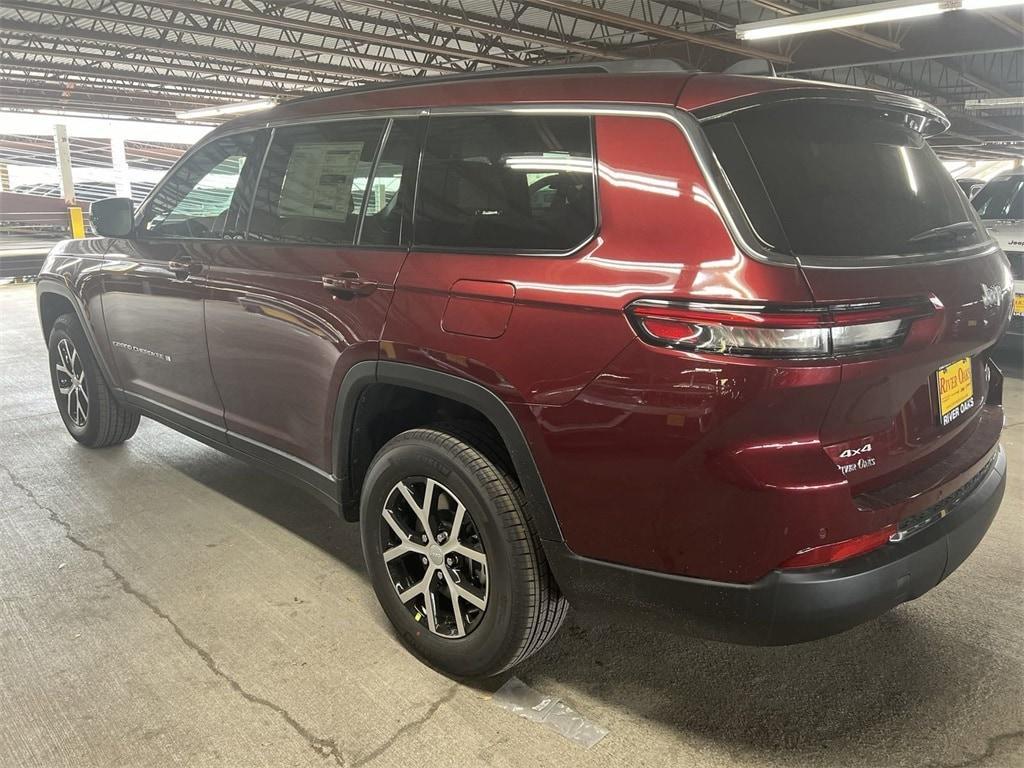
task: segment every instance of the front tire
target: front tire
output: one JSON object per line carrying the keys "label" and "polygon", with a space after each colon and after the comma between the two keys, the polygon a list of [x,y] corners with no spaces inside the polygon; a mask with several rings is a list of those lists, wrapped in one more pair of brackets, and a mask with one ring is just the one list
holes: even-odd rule
{"label": "front tire", "polygon": [[134,434],[140,422],[139,413],[122,405],[116,400],[104,381],[95,358],[76,316],[72,314],[64,314],[57,318],[51,330],[48,341],[50,370],[53,390],[58,409],[67,430],[76,441],[90,448],[101,448],[122,443]]}
{"label": "front tire", "polygon": [[384,610],[405,646],[431,666],[456,677],[493,676],[529,657],[554,636],[567,614],[568,604],[555,585],[537,536],[525,515],[525,498],[515,478],[471,443],[484,444],[468,435],[428,428],[405,431],[388,442],[375,456],[363,484],[360,518],[363,551],[373,587]]}

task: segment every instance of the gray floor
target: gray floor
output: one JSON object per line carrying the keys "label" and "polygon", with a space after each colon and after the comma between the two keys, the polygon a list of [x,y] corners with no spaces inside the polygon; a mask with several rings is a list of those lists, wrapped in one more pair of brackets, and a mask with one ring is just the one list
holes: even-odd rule
{"label": "gray floor", "polygon": [[395,642],[365,579],[355,530],[287,486],[148,420],[125,446],[98,452],[80,448],[65,433],[52,401],[30,286],[0,286],[0,766],[476,766],[1024,766],[1024,535],[1021,468],[1024,464],[1024,388],[1020,379],[1008,380],[1006,443],[1012,473],[1005,503],[987,538],[966,565],[930,595],[840,637],[798,647],[759,650],[639,632],[573,616],[556,641],[517,673],[536,689],[560,697],[611,733],[591,751],[497,708],[488,698],[499,682],[478,688],[455,684],[418,664]]}

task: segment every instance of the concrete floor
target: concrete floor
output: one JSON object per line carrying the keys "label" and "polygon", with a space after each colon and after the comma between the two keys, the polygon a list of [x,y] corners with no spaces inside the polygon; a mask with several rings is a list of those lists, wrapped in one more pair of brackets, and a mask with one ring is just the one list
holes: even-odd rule
{"label": "concrete floor", "polygon": [[534,688],[561,698],[611,733],[591,751],[499,709],[488,697],[503,679],[478,688],[456,684],[417,663],[394,639],[365,578],[356,532],[296,490],[148,420],[125,446],[96,452],[81,448],[66,434],[53,404],[30,285],[0,287],[0,766],[476,766],[999,766],[1024,766],[1024,521],[1024,382],[1008,379],[1006,390],[1010,482],[1003,508],[976,554],[938,590],[875,621],[835,638],[797,647],[757,649],[644,633],[574,615],[554,642],[516,673]]}

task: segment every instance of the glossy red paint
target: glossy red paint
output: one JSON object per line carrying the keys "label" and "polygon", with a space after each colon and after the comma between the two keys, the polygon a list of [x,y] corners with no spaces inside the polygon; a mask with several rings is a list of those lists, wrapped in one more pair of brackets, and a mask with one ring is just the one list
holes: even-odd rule
{"label": "glossy red paint", "polygon": [[[170,372],[153,360],[105,346],[120,387],[205,420],[241,449],[279,452],[336,481],[332,443],[341,382],[356,363],[377,360],[407,363],[481,384],[507,406],[525,437],[568,549],[579,555],[650,570],[728,582],[754,582],[807,548],[844,542],[884,529],[962,480],[998,440],[999,401],[991,395],[985,355],[1006,319],[979,304],[978,284],[1009,285],[1003,256],[907,268],[827,270],[767,262],[745,254],[731,234],[705,174],[679,126],[659,115],[598,115],[594,118],[600,219],[594,236],[567,255],[480,254],[399,248],[283,246],[240,240],[151,243],[118,240],[96,266],[102,274],[104,323],[95,323],[96,337],[165,351],[183,366]],[[913,322],[901,348],[850,360],[767,360],[667,350],[639,340],[624,311],[636,299],[773,303],[793,307],[934,296],[936,311]],[[765,78],[681,74],[632,76],[565,75],[418,85],[301,101],[233,122],[222,131],[357,112],[415,111],[432,106],[611,104],[693,109],[762,91],[823,85]],[[935,424],[934,370],[965,355],[972,357],[979,398],[973,411],[948,429]],[[341,295],[326,288],[320,277],[353,273],[377,287],[363,295]],[[876,463],[862,472],[843,474],[841,453],[870,442]],[[197,270],[187,277],[170,274],[166,266],[187,248]],[[901,496],[890,491],[925,465],[941,467]]]}
{"label": "glossy red paint", "polygon": [[[398,274],[405,259],[405,249],[320,247],[228,242],[211,256],[207,282],[206,322],[211,368],[223,401],[225,422],[233,440],[254,440],[329,472],[331,467],[332,426],[338,389],[345,372],[357,362],[377,359],[378,345]],[[372,292],[360,296],[325,289],[322,275],[354,274],[377,285]]]}

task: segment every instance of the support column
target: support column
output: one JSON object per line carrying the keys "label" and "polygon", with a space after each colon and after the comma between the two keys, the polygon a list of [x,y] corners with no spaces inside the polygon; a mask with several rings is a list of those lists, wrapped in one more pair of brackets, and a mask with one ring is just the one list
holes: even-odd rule
{"label": "support column", "polygon": [[54,128],[54,144],[57,164],[60,176],[61,190],[64,201],[71,206],[75,203],[75,199],[70,150],[66,127],[58,123]]}
{"label": "support column", "polygon": [[111,155],[115,189],[116,196],[131,198],[131,184],[128,169],[124,140],[123,136],[113,135],[110,140]]}

